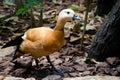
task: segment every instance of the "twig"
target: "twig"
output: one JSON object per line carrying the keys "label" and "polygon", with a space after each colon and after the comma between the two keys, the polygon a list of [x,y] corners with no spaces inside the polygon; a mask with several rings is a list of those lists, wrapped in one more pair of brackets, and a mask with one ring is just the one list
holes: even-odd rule
{"label": "twig", "polygon": [[39,21],[39,27],[43,26],[43,10],[41,8],[40,12]]}
{"label": "twig", "polygon": [[90,7],[91,0],[86,0],[86,11],[84,23],[84,27],[81,40],[80,43],[80,50],[82,50],[83,46],[84,37],[85,35],[87,22],[88,16],[88,14]]}
{"label": "twig", "polygon": [[30,11],[31,23],[31,27],[35,27],[35,21],[33,13],[32,7],[31,6]]}

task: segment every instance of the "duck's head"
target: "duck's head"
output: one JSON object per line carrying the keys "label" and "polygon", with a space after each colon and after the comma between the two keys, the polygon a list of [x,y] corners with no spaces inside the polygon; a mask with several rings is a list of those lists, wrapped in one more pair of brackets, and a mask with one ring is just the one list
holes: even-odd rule
{"label": "duck's head", "polygon": [[59,13],[58,18],[58,20],[61,20],[67,22],[67,21],[78,20],[82,21],[82,18],[81,18],[77,15],[75,13],[72,9],[64,9]]}

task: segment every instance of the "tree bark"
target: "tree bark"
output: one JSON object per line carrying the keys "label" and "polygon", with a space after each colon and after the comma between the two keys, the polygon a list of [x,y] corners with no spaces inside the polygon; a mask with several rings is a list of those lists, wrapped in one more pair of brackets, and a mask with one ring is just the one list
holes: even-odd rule
{"label": "tree bark", "polygon": [[117,1],[118,0],[97,0],[97,8],[95,14],[95,15],[104,16],[102,15],[107,15],[111,10]]}
{"label": "tree bark", "polygon": [[88,56],[90,58],[94,58],[99,61],[106,60],[104,59],[111,56],[115,56],[120,57],[120,0],[118,0],[118,1],[115,5],[110,12],[102,25],[97,32],[95,38],[94,37],[93,42],[90,49]]}

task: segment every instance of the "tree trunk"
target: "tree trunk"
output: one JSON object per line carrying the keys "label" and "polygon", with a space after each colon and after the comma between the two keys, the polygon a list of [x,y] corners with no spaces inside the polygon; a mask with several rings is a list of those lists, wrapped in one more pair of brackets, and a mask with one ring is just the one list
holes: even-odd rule
{"label": "tree trunk", "polygon": [[99,61],[104,60],[105,60],[105,58],[112,56],[116,56],[120,57],[120,0],[118,0],[118,1],[115,5],[110,12],[102,25],[97,32],[92,44],[88,55],[89,58],[94,58]]}
{"label": "tree trunk", "polygon": [[97,0],[97,8],[95,14],[95,15],[104,16],[102,15],[107,15],[111,10],[117,1],[118,0]]}

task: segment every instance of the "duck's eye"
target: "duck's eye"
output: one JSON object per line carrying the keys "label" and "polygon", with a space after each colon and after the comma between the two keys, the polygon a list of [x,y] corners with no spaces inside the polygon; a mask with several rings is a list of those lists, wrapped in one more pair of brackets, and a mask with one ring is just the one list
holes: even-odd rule
{"label": "duck's eye", "polygon": [[70,12],[67,12],[67,14],[70,14]]}

